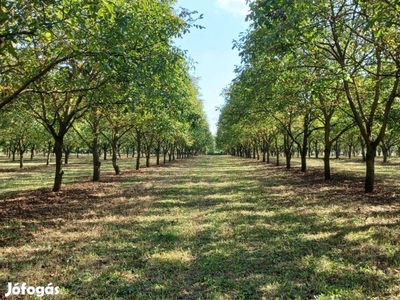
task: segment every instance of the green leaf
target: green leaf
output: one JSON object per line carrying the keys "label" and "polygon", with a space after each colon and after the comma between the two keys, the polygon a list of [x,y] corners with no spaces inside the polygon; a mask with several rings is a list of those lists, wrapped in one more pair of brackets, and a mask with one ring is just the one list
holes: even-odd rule
{"label": "green leaf", "polygon": [[103,7],[99,9],[97,14],[99,18],[100,17],[103,18],[105,17],[107,12],[105,8]]}
{"label": "green leaf", "polygon": [[109,13],[112,14],[114,13],[114,5],[112,3],[109,3],[105,4],[105,5]]}

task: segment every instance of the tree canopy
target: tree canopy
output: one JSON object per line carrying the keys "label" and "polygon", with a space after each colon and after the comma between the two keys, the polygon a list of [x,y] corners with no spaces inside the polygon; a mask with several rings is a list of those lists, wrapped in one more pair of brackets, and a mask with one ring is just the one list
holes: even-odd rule
{"label": "tree canopy", "polygon": [[[374,164],[377,148],[384,140],[393,107],[398,102],[400,73],[398,6],[394,1],[346,1],[342,0],[316,1],[303,0],[294,2],[282,0],[264,1],[247,1],[250,7],[250,12],[247,18],[251,23],[249,28],[234,45],[240,50],[242,65],[237,68],[237,76],[228,89],[226,95],[227,102],[220,120],[218,139],[225,149],[243,147],[242,137],[248,140],[254,139],[256,135],[242,126],[237,126],[238,122],[253,122],[252,128],[260,126],[270,132],[278,131],[282,137],[282,148],[285,152],[288,168],[294,144],[299,149],[302,159],[302,171],[306,170],[306,158],[310,138],[320,130],[324,130],[325,179],[330,179],[329,159],[333,144],[349,129],[356,125],[366,150],[366,165],[365,192],[374,191]],[[266,124],[263,119],[274,120]],[[237,129],[244,133],[238,135]],[[256,114],[257,118],[250,116]]]}

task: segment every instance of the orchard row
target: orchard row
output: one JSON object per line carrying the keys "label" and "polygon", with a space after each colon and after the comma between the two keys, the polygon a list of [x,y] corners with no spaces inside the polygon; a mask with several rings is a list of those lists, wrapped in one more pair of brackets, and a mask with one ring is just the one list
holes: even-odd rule
{"label": "orchard row", "polygon": [[115,174],[119,173],[117,154],[122,144],[134,145],[137,153],[171,153],[191,155],[206,151],[213,143],[200,99],[195,79],[190,76],[190,65],[184,51],[176,47],[173,41],[194,28],[201,28],[194,23],[202,16],[182,8],[178,10],[173,7],[175,1],[148,0],[134,1],[78,1],[54,0],[48,1],[31,0],[27,1],[4,1],[0,11],[0,140],[2,149],[11,153],[19,152],[21,159],[28,148],[55,153],[56,166],[53,191],[60,191],[64,172],[62,168],[63,158],[74,148],[88,148],[93,156],[93,181],[100,179],[100,147],[111,147]]}
{"label": "orchard row", "polygon": [[397,1],[323,0],[303,0],[299,1],[279,0],[266,1],[251,0],[248,18],[251,22],[250,29],[234,44],[240,51],[242,63],[237,69],[237,76],[225,90],[226,104],[221,110],[217,139],[219,147],[237,155],[254,147],[265,153],[271,148],[277,153],[284,153],[288,168],[294,150],[299,151],[302,159],[301,171],[305,172],[307,168],[307,155],[311,147],[323,150],[325,179],[331,179],[330,158],[338,144],[348,148],[350,154],[355,147],[363,154],[366,165],[365,192],[373,192],[375,179],[375,159],[378,149],[386,156],[400,144],[400,104],[399,100],[400,62],[400,10]]}

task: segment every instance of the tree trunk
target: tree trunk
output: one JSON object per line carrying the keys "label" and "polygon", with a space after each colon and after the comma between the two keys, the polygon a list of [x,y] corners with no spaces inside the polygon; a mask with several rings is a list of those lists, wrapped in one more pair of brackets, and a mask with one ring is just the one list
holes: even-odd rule
{"label": "tree trunk", "polygon": [[99,151],[95,148],[99,148],[97,146],[93,148],[93,155],[92,153],[93,159],[93,174],[92,181],[94,181],[95,182],[100,180],[100,175],[101,165]]}
{"label": "tree trunk", "polygon": [[30,160],[32,161],[34,157],[35,153],[35,146],[34,145],[30,147]]}
{"label": "tree trunk", "polygon": [[117,163],[118,155],[118,148],[117,141],[113,139],[111,147],[112,149],[112,163],[115,173],[115,175],[119,175],[120,173],[120,169]]}
{"label": "tree trunk", "polygon": [[368,193],[372,193],[374,189],[375,169],[375,168],[376,146],[373,144],[369,144],[371,145],[367,145],[366,158],[366,169],[365,188],[365,192]]}
{"label": "tree trunk", "polygon": [[23,138],[20,138],[19,141],[18,149],[19,151],[19,161],[20,167],[22,170],[23,166],[23,156],[26,149],[25,144],[24,146]]}
{"label": "tree trunk", "polygon": [[64,172],[62,168],[62,157],[63,141],[63,137],[59,137],[55,138],[54,150],[55,154],[56,166],[55,176],[53,188],[53,192],[57,192],[61,190],[62,179]]}
{"label": "tree trunk", "polygon": [[132,153],[131,158],[134,158],[135,156],[135,146],[136,146],[133,142],[131,145]]}
{"label": "tree trunk", "polygon": [[103,153],[103,159],[104,161],[107,160],[107,151],[108,147],[105,145],[103,145],[102,148],[104,152]]}
{"label": "tree trunk", "polygon": [[301,160],[301,172],[306,172],[307,167],[307,163],[308,143],[308,138],[310,134],[309,129],[309,117],[308,114],[305,118],[304,123],[303,129],[304,129],[303,137],[302,146],[299,150],[300,150]]}
{"label": "tree trunk", "polygon": [[12,162],[16,161],[15,160],[15,155],[16,157],[15,153],[16,155],[17,148],[13,148],[15,149],[12,149]]}
{"label": "tree trunk", "polygon": [[69,160],[70,153],[71,151],[69,147],[66,147],[64,150],[65,154],[64,161],[65,164],[68,164]]}
{"label": "tree trunk", "polygon": [[161,142],[159,141],[157,142],[156,155],[156,165],[159,165],[160,163],[160,156],[161,146]]}
{"label": "tree trunk", "polygon": [[48,151],[47,153],[46,162],[47,167],[48,166],[50,162],[50,151]]}
{"label": "tree trunk", "polygon": [[308,154],[307,145],[306,148],[301,149],[300,153],[301,155],[301,172],[306,172],[307,166],[307,152]]}
{"label": "tree trunk", "polygon": [[292,143],[288,134],[285,134],[284,137],[284,151],[286,159],[286,168],[288,168],[288,170],[291,166],[292,150]]}
{"label": "tree trunk", "polygon": [[52,149],[54,148],[52,142],[48,142],[47,147],[47,152],[46,165],[48,166],[50,162],[50,157]]}
{"label": "tree trunk", "polygon": [[340,152],[339,145],[338,141],[336,141],[335,146],[335,153],[336,159],[339,159],[340,157]]}
{"label": "tree trunk", "polygon": [[150,167],[150,156],[151,155],[150,151],[151,153],[150,149],[146,149],[146,166],[147,168]]}
{"label": "tree trunk", "polygon": [[362,138],[360,137],[359,141],[360,141],[361,150],[362,156],[362,160],[365,162],[367,160],[365,150],[365,144]]}
{"label": "tree trunk", "polygon": [[387,163],[389,154],[389,150],[388,149],[385,145],[380,148],[382,148],[383,158],[383,163]]}
{"label": "tree trunk", "polygon": [[96,182],[100,180],[100,176],[101,164],[100,160],[99,143],[98,138],[99,134],[99,130],[97,124],[95,125],[93,131],[94,135],[92,143],[92,147],[93,167],[92,181]]}
{"label": "tree trunk", "polygon": [[138,130],[137,132],[137,148],[136,165],[136,170],[139,170],[140,168],[140,164],[141,154],[140,156],[141,150],[141,134]]}
{"label": "tree trunk", "polygon": [[19,159],[20,169],[24,168],[23,167],[23,156],[25,151],[23,150],[25,149],[20,149],[19,154]]}
{"label": "tree trunk", "polygon": [[389,152],[385,151],[383,153],[383,163],[387,163],[388,161],[388,153]]}
{"label": "tree trunk", "polygon": [[276,162],[276,166],[279,166],[280,164],[280,155],[278,146],[278,142],[276,138],[275,142]]}
{"label": "tree trunk", "polygon": [[121,148],[121,144],[120,143],[118,144],[117,142],[117,149],[116,147],[118,158],[121,159],[121,153],[120,152]]}
{"label": "tree trunk", "polygon": [[112,148],[113,152],[112,150],[112,163],[115,173],[115,175],[119,175],[120,173],[120,169],[117,163],[118,155],[116,147],[113,144]]}
{"label": "tree trunk", "polygon": [[324,153],[324,172],[325,180],[330,180],[331,178],[330,158],[331,148],[331,142],[330,144],[329,142],[325,144]]}
{"label": "tree trunk", "polygon": [[327,111],[324,111],[324,121],[325,119],[324,126],[324,155],[323,159],[324,163],[324,174],[325,180],[330,180],[331,178],[331,174],[330,159],[332,148],[333,140],[332,142],[330,138],[331,128],[331,121],[333,113],[332,110],[329,114]]}

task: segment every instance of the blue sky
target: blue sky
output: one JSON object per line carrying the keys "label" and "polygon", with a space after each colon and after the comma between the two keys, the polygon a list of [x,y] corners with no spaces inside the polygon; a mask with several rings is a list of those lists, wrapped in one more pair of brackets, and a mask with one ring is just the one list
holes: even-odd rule
{"label": "blue sky", "polygon": [[200,78],[198,85],[199,85],[202,99],[204,104],[204,109],[207,116],[211,132],[216,135],[219,112],[214,110],[224,104],[224,99],[220,95],[222,91],[231,81],[235,76],[234,71],[235,65],[240,65],[240,60],[237,49],[232,50],[232,41],[239,39],[239,34],[247,29],[248,25],[245,21],[245,17],[247,12],[246,0],[178,0],[176,7],[185,7],[192,11],[197,10],[200,14],[204,14],[204,18],[196,23],[207,28],[201,30],[193,29],[181,39],[176,40],[175,43],[183,49],[188,50],[188,54],[196,63],[193,75]]}

